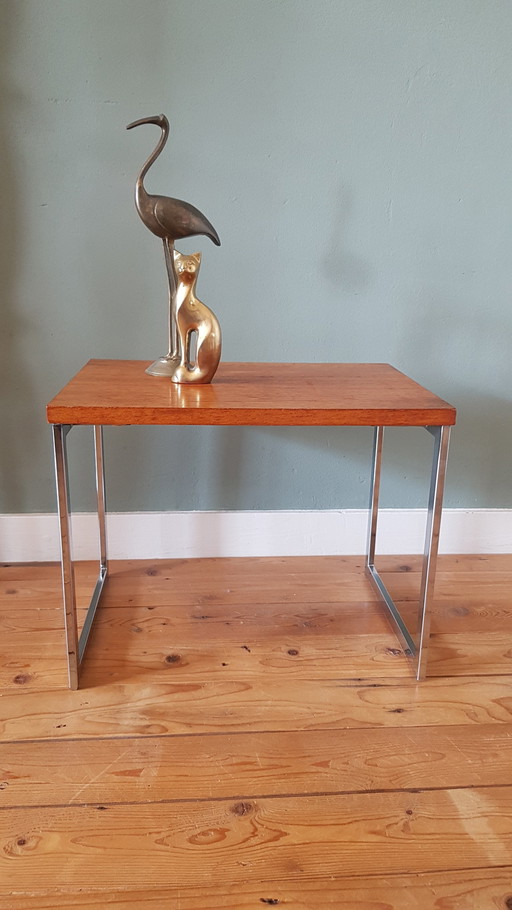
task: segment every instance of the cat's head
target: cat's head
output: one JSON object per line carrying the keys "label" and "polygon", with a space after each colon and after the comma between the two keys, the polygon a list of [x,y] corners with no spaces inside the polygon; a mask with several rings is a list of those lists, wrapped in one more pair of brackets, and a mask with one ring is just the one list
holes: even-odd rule
{"label": "cat's head", "polygon": [[201,253],[185,254],[181,254],[178,250],[173,250],[174,266],[177,274],[185,277],[187,275],[194,275],[199,271],[201,260]]}

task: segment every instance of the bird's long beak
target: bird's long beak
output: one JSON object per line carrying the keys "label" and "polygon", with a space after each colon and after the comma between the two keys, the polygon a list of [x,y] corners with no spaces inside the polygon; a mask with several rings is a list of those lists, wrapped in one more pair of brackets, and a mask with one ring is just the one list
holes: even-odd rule
{"label": "bird's long beak", "polygon": [[162,126],[162,121],[163,115],[156,115],[151,117],[139,119],[127,125],[126,129],[131,129],[137,126],[147,124],[153,124],[158,126]]}

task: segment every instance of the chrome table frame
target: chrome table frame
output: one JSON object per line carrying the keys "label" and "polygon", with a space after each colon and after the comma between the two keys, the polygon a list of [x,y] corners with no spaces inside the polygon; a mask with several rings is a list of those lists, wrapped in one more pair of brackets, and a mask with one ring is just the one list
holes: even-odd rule
{"label": "chrome table frame", "polygon": [[[450,433],[450,426],[428,426],[424,428],[434,437],[434,445],[419,604],[418,632],[413,636],[409,631],[375,564],[384,427],[375,427],[371,484],[366,569],[389,611],[389,615],[407,656],[412,659],[416,678],[420,680],[425,678],[427,665],[431,610],[433,599],[445,477]],[[54,452],[61,548],[62,581],[69,684],[70,689],[78,689],[80,668],[97,608],[108,572],[107,553],[105,480],[102,426],[93,426],[95,459],[99,542],[99,574],[79,637],[78,630],[74,568],[72,547],[70,496],[68,473],[67,436],[73,426],[53,424]]]}

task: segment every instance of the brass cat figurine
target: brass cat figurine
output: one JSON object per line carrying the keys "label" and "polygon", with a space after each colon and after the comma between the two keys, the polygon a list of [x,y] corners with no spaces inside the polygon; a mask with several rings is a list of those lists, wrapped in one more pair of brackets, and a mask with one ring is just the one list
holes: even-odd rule
{"label": "brass cat figurine", "polygon": [[185,255],[173,249],[173,261],[176,278],[176,324],[179,358],[179,362],[172,375],[172,381],[178,383],[210,383],[217,369],[221,355],[221,329],[215,314],[195,296],[195,289],[201,261],[201,253]]}

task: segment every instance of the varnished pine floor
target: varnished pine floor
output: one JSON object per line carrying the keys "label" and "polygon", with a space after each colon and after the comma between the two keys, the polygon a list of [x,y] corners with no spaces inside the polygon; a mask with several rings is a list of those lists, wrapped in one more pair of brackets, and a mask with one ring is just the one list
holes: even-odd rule
{"label": "varnished pine floor", "polygon": [[[269,906],[350,910],[512,910],[512,556],[465,556],[440,558],[428,681],[416,684],[363,571],[363,559],[343,557],[114,563],[87,653],[80,692],[66,690],[58,566],[4,566],[0,571],[0,846],[0,910],[138,910],[256,910]],[[386,558],[386,581],[407,614],[414,615],[419,579],[417,560]],[[95,569],[85,564],[78,569],[79,600],[84,607]]]}

